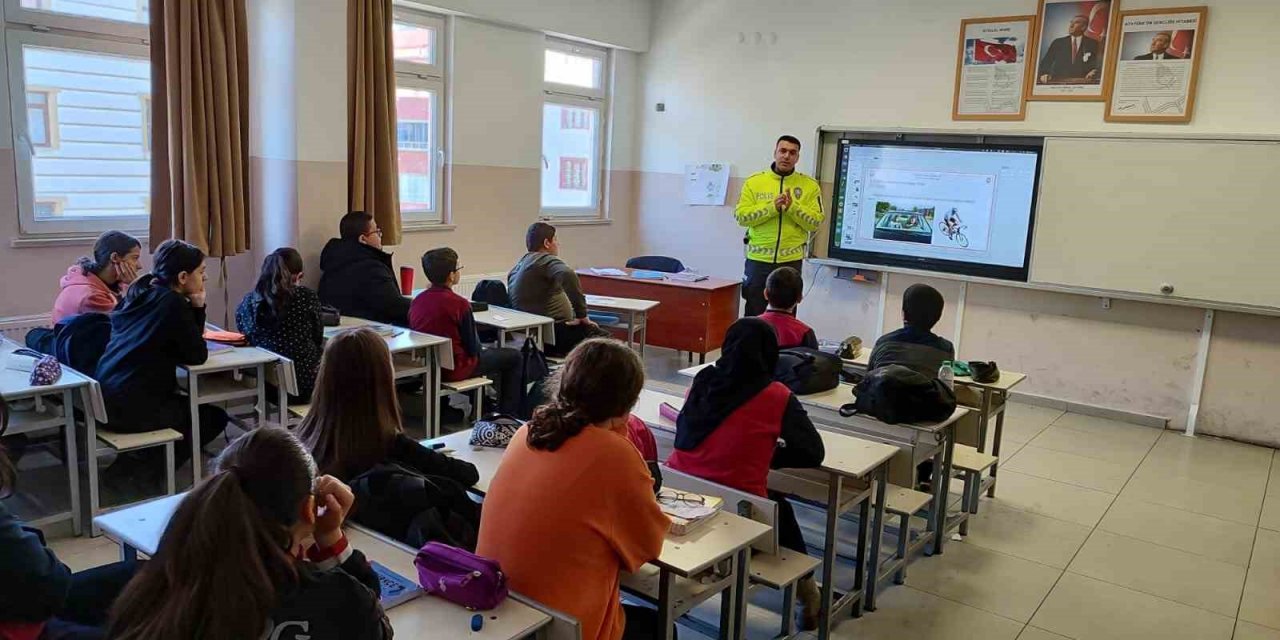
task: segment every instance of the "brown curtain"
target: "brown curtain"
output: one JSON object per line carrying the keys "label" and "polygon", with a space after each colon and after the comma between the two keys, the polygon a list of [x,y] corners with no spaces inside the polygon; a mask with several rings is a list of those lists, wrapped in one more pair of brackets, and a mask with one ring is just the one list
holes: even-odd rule
{"label": "brown curtain", "polygon": [[348,190],[350,211],[366,211],[372,215],[383,232],[383,243],[390,245],[399,245],[401,234],[399,212],[394,60],[392,36],[392,0],[348,0]]}
{"label": "brown curtain", "polygon": [[245,0],[151,0],[152,121],[152,197],[150,231],[153,247],[169,237],[181,238],[202,248],[210,257],[226,257],[246,252],[250,247],[248,163],[248,57]]}

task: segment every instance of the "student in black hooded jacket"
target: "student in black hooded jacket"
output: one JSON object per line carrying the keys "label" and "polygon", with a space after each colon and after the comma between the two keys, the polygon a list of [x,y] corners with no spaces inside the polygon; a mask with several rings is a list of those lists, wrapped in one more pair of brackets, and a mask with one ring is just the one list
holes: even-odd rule
{"label": "student in black hooded jacket", "polygon": [[401,293],[397,276],[392,266],[391,256],[382,249],[382,231],[370,215],[363,212],[352,212],[345,215],[340,222],[340,238],[330,239],[322,251],[320,265],[322,272],[318,292],[321,301],[335,307],[344,315],[405,327],[409,326],[408,311],[412,301]]}
{"label": "student in black hooded jacket", "polygon": [[[180,240],[170,239],[161,244],[154,255],[152,272],[143,276],[132,284],[121,307],[111,316],[112,336],[97,367],[96,378],[100,382],[107,411],[108,427],[112,431],[134,433],[170,428],[180,431],[187,439],[177,446],[176,464],[180,466],[187,460],[193,447],[202,447],[222,433],[228,421],[227,414],[219,407],[205,404],[199,407],[201,443],[191,443],[191,416],[187,397],[179,393],[177,366],[203,364],[209,356],[203,336],[205,321],[205,256],[199,248]],[[113,464],[112,468],[134,472],[141,470],[154,478],[164,471],[159,463],[164,454],[161,448],[154,447],[123,455],[138,464]]]}

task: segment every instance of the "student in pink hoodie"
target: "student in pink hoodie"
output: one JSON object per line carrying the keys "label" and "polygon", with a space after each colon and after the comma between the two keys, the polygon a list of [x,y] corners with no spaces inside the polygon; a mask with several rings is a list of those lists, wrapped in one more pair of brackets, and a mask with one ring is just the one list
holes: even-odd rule
{"label": "student in pink hoodie", "polygon": [[81,257],[60,280],[61,290],[55,300],[52,313],[52,320],[55,324],[68,316],[89,312],[109,313],[115,309],[121,296],[140,271],[141,244],[137,239],[126,233],[114,230],[103,233],[95,243],[92,257],[88,256]]}

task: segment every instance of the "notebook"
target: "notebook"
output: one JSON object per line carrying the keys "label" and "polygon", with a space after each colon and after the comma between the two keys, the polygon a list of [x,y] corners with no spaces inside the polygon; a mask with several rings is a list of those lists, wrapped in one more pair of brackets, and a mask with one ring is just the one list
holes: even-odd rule
{"label": "notebook", "polygon": [[690,272],[683,272],[681,273],[671,274],[667,276],[671,281],[690,282],[699,282],[709,279],[709,276]]}
{"label": "notebook", "polygon": [[618,277],[626,275],[626,272],[616,268],[592,268],[591,270],[593,274],[603,276],[614,276]]}
{"label": "notebook", "polygon": [[389,610],[399,605],[409,601],[423,594],[423,590],[416,582],[398,574],[376,561],[370,561],[371,566],[378,578],[381,588],[381,603],[385,611]]}
{"label": "notebook", "polygon": [[666,274],[657,271],[645,270],[640,270],[639,269],[631,271],[631,277],[637,279],[657,280],[661,280],[665,278]]}

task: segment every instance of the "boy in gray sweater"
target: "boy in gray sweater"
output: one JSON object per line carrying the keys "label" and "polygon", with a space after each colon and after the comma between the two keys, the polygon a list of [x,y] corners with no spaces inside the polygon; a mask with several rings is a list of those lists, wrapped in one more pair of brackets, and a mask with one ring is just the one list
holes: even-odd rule
{"label": "boy in gray sweater", "polygon": [[592,337],[609,337],[609,333],[588,318],[586,300],[575,271],[558,257],[559,247],[555,226],[542,222],[536,222],[530,226],[526,234],[526,247],[528,251],[509,272],[507,280],[508,293],[514,307],[521,311],[550,317],[555,320],[555,345],[542,345],[549,355],[563,356],[579,343]]}

